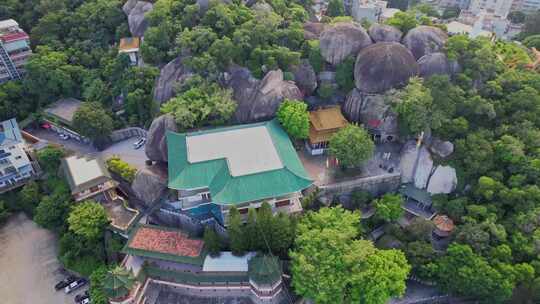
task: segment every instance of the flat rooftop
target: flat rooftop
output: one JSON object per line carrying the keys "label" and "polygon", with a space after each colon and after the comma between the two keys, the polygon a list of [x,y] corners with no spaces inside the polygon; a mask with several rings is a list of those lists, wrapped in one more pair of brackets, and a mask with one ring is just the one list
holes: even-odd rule
{"label": "flat rooftop", "polygon": [[71,156],[64,159],[66,164],[67,164],[68,168],[71,173],[73,181],[75,186],[81,185],[88,182],[102,177],[106,175],[100,162],[97,158],[91,158],[75,156]]}
{"label": "flat rooftop", "polygon": [[175,230],[152,226],[140,226],[130,240],[128,247],[130,248],[172,255],[195,258],[200,256],[204,245],[203,240],[190,239],[188,235],[182,232]]}
{"label": "flat rooftop", "polygon": [[232,176],[242,176],[284,168],[267,128],[263,126],[258,127],[235,129],[222,132],[207,133],[190,135],[186,137],[188,163],[195,163],[220,159],[226,159],[230,172]]}
{"label": "flat rooftop", "polygon": [[203,271],[208,272],[248,272],[249,260],[257,254],[255,253],[248,253],[242,256],[235,256],[230,252],[221,252],[220,256],[213,257],[210,255],[206,256],[203,266]]}
{"label": "flat rooftop", "polygon": [[59,119],[64,123],[68,124],[68,125],[72,123],[75,112],[80,108],[82,102],[74,98],[67,98],[65,99],[61,99],[57,101],[49,106],[44,110],[45,113]]}

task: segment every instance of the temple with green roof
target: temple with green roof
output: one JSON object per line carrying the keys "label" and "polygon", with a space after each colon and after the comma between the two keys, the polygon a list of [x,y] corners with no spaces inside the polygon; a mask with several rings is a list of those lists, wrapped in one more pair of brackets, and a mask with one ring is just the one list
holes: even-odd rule
{"label": "temple with green roof", "polygon": [[271,205],[274,211],[282,211],[286,213],[292,213],[301,211],[300,199],[302,195],[301,191],[310,186],[312,181],[306,172],[287,134],[276,120],[263,122],[187,133],[167,132],[167,141],[169,161],[168,166],[168,187],[176,194],[168,203],[169,207],[198,218],[212,217],[223,225],[227,225],[228,211],[231,206],[236,206],[242,214],[247,214],[248,208],[258,208],[265,201]]}

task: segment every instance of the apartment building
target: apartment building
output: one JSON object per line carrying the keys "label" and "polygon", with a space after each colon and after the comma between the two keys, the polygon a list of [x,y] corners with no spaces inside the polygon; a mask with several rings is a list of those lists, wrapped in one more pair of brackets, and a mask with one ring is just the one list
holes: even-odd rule
{"label": "apartment building", "polygon": [[17,123],[15,119],[12,119],[0,122],[0,193],[5,192],[24,185],[28,181],[36,176],[36,171],[34,168],[33,163],[29,157],[20,131]]}
{"label": "apartment building", "polygon": [[19,80],[24,73],[24,66],[32,53],[30,46],[29,36],[20,28],[18,23],[15,20],[9,19],[8,20],[0,21],[0,83],[6,82],[12,80]]}

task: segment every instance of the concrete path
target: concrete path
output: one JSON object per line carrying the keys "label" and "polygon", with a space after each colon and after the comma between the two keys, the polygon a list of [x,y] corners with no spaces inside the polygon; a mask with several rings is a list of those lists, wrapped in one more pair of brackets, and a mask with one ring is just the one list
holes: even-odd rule
{"label": "concrete path", "polygon": [[70,295],[65,295],[63,291],[55,291],[54,285],[65,276],[59,271],[60,265],[57,259],[57,240],[54,234],[47,230],[40,228],[22,213],[12,216],[9,220],[0,230],[0,303],[5,304],[73,304],[75,295],[83,292],[84,289],[78,290]]}

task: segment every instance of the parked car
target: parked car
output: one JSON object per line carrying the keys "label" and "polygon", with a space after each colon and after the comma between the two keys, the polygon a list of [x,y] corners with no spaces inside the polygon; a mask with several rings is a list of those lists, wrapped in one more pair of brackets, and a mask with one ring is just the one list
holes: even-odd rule
{"label": "parked car", "polygon": [[144,137],[142,137],[133,144],[134,149],[138,149],[142,147],[146,142],[146,138]]}
{"label": "parked car", "polygon": [[64,288],[65,293],[68,294],[77,289],[87,284],[89,280],[82,278],[73,282]]}
{"label": "parked car", "polygon": [[58,282],[55,286],[55,290],[59,290],[64,288],[70,284],[78,279],[77,277],[73,276],[69,276],[69,277],[63,280]]}
{"label": "parked car", "polygon": [[83,301],[84,299],[89,298],[89,292],[88,290],[83,293],[79,294],[75,297],[75,303],[79,303]]}
{"label": "parked car", "polygon": [[91,299],[89,297],[82,300],[82,301],[77,304],[89,304],[91,303]]}
{"label": "parked car", "polygon": [[61,139],[66,140],[70,139],[70,136],[66,134],[61,133],[60,135],[59,135]]}

